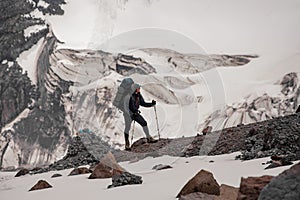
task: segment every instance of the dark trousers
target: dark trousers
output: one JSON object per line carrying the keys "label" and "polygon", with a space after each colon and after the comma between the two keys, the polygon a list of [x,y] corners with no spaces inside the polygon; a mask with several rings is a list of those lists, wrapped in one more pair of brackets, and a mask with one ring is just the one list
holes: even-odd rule
{"label": "dark trousers", "polygon": [[143,129],[147,128],[148,130],[147,126],[147,122],[145,120],[140,114],[132,115],[132,117],[125,113],[123,113],[125,124],[125,128],[124,132],[125,140],[128,140],[129,136],[129,132],[130,130],[131,124],[133,120],[140,124],[143,128]]}

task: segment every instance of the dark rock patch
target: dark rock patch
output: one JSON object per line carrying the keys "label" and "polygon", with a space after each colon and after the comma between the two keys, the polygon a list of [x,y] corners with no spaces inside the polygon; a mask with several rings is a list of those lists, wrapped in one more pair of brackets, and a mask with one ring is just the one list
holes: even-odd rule
{"label": "dark rock patch", "polygon": [[60,174],[54,174],[50,177],[53,178],[62,177],[62,175]]}
{"label": "dark rock patch", "polygon": [[270,182],[273,177],[274,176],[262,176],[260,177],[254,177],[242,178],[241,180],[239,192],[238,196],[238,200],[253,200],[257,199],[262,189]]}
{"label": "dark rock patch", "polygon": [[30,170],[26,169],[22,169],[14,176],[16,177],[25,176],[23,175],[29,174]]}
{"label": "dark rock patch", "polygon": [[284,199],[289,200],[300,199],[300,163],[298,163],[282,173],[272,179],[270,183],[263,188],[260,194],[258,199],[261,200],[280,200]]}
{"label": "dark rock patch", "polygon": [[151,169],[156,170],[161,170],[174,168],[172,166],[168,165],[159,164],[157,165],[156,165]]}
{"label": "dark rock patch", "polygon": [[52,188],[52,187],[47,181],[43,180],[39,180],[38,183],[33,186],[29,191],[39,190],[48,188]]}
{"label": "dark rock patch", "polygon": [[112,185],[109,185],[108,188],[118,187],[120,186],[129,185],[138,184],[142,184],[143,181],[141,176],[139,176],[126,172],[124,172],[124,173],[116,175],[115,174],[112,178]]}

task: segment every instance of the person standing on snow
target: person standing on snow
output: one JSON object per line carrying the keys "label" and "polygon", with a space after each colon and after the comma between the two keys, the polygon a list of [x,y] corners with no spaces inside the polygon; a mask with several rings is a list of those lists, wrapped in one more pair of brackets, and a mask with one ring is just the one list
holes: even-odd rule
{"label": "person standing on snow", "polygon": [[157,141],[153,139],[149,133],[149,129],[148,128],[147,123],[143,117],[140,113],[139,108],[139,106],[147,107],[151,107],[156,105],[156,101],[154,100],[150,103],[145,102],[143,97],[140,92],[140,87],[142,87],[138,84],[134,83],[131,87],[131,93],[128,94],[124,99],[124,112],[123,114],[125,122],[125,128],[124,132],[125,140],[125,150],[130,150],[129,135],[129,133],[132,121],[133,120],[140,124],[141,125],[146,136],[148,144],[149,143],[153,143]]}

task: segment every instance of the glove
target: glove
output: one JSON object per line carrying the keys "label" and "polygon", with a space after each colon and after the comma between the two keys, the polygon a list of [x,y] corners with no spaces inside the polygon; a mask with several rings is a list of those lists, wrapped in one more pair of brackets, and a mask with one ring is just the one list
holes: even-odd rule
{"label": "glove", "polygon": [[152,100],[152,104],[153,106],[156,105],[156,101],[154,100]]}

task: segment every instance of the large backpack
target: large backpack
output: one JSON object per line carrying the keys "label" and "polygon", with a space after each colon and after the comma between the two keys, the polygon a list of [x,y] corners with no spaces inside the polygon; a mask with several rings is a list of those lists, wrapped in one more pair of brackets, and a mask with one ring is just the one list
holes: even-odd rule
{"label": "large backpack", "polygon": [[113,101],[113,105],[122,111],[124,111],[124,97],[131,92],[131,85],[134,84],[134,80],[133,82],[132,78],[124,78],[121,83],[117,90],[117,92],[115,97]]}

